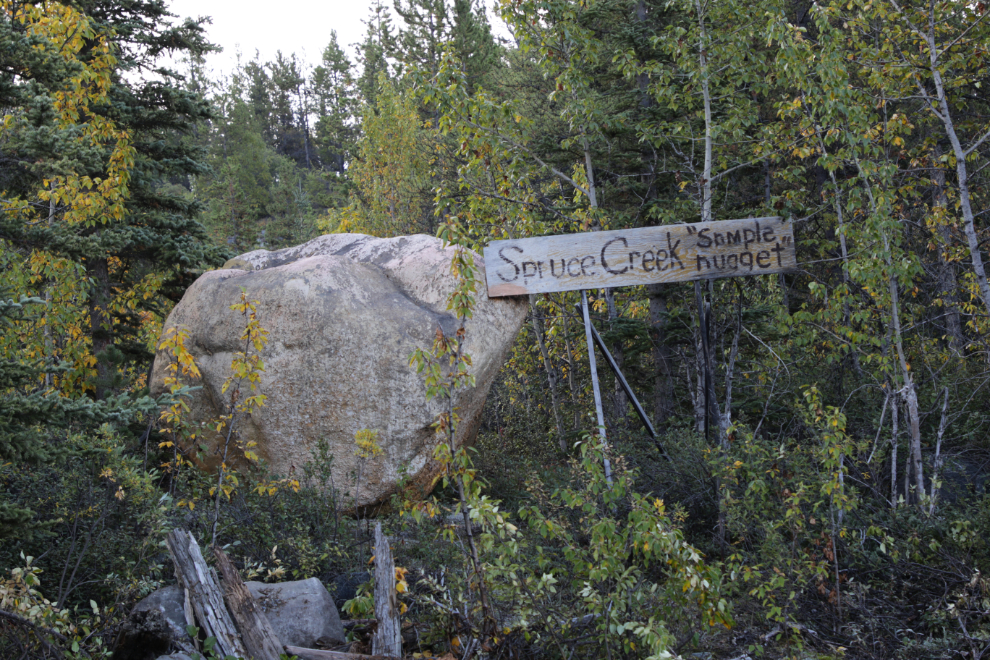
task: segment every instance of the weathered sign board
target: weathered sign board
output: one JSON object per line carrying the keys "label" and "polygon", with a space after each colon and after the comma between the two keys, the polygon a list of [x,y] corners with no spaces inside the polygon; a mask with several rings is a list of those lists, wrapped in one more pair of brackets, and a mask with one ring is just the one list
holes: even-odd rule
{"label": "weathered sign board", "polygon": [[562,235],[492,242],[484,251],[489,297],[493,297],[742,276],[787,272],[797,267],[792,222],[778,217],[764,217],[734,220]]}

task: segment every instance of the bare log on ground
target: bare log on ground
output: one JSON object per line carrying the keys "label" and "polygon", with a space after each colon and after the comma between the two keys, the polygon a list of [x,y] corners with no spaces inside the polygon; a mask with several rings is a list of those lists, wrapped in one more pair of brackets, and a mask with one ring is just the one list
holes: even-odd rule
{"label": "bare log on ground", "polygon": [[191,534],[187,530],[177,529],[168,534],[167,543],[175,568],[176,576],[180,585],[184,588],[196,619],[207,635],[216,638],[216,649],[222,657],[229,655],[245,658],[249,657],[232,618],[226,608],[222,592],[215,572],[207,566],[197,543]]}
{"label": "bare log on ground", "polygon": [[379,655],[371,655],[357,654],[327,650],[313,649],[291,646],[285,647],[287,653],[297,656],[302,660],[392,660],[392,658]]}

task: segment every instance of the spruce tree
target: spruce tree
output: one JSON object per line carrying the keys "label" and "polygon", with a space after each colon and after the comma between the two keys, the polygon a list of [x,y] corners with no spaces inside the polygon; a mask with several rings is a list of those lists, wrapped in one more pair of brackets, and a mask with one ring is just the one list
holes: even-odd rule
{"label": "spruce tree", "polygon": [[275,133],[272,145],[279,154],[290,158],[303,167],[312,167],[314,159],[310,153],[307,111],[303,86],[305,81],[300,64],[295,55],[285,55],[278,50],[275,60],[266,66],[269,72],[270,96],[272,103],[272,117]]}
{"label": "spruce tree", "polygon": [[[122,426],[156,408],[149,397],[110,391],[121,375],[105,368],[96,380],[79,383],[79,365],[60,359],[89,329],[98,366],[123,365],[130,353],[136,365],[131,374],[147,372],[151,352],[133,337],[139,305],[109,308],[112,296],[130,289],[135,281],[156,270],[169,286],[178,286],[188,273],[171,269],[174,263],[200,264],[208,252],[197,240],[203,229],[189,220],[189,204],[159,194],[156,187],[165,177],[193,168],[175,133],[184,118],[207,107],[193,95],[179,93],[157,81],[127,83],[126,70],[136,73],[154,61],[140,40],[147,36],[148,22],[126,23],[120,10],[113,14],[114,28],[98,12],[89,15],[77,6],[50,3],[42,9],[26,4],[4,4],[0,13],[0,108],[3,114],[0,130],[4,166],[0,170],[0,415],[0,461],[26,465],[65,458],[62,440],[69,429],[81,432],[108,421]],[[14,504],[0,492],[0,537],[28,535],[38,528],[29,509]],[[45,299],[54,291],[71,293],[76,309],[56,308]],[[180,36],[197,30],[189,24],[177,32],[161,29],[159,44],[179,43]],[[85,299],[88,313],[79,316],[79,298]],[[98,401],[78,395],[88,387]]]}
{"label": "spruce tree", "polygon": [[447,0],[394,0],[394,10],[403,19],[404,26],[399,32],[392,55],[402,62],[405,68],[418,67],[427,71],[432,75],[437,74],[445,43],[451,38],[453,31],[453,16]]}
{"label": "spruce tree", "polygon": [[314,69],[310,85],[317,117],[315,142],[321,165],[326,170],[339,176],[344,174],[346,165],[352,154],[357,137],[355,122],[356,103],[351,64],[338,42],[336,32],[331,32],[331,40],[322,53],[322,63]]}
{"label": "spruce tree", "polygon": [[395,38],[388,9],[383,5],[382,0],[374,0],[369,18],[364,21],[367,27],[365,39],[358,47],[359,53],[358,59],[361,66],[361,74],[357,85],[363,102],[374,108],[377,104],[382,79],[389,79],[392,73],[388,58],[395,49]]}
{"label": "spruce tree", "polygon": [[453,25],[450,38],[453,50],[464,70],[469,87],[472,90],[495,71],[500,60],[499,49],[496,44],[483,6],[471,0],[454,0],[453,9]]}
{"label": "spruce tree", "polygon": [[89,283],[90,329],[98,369],[93,391],[98,399],[122,385],[119,368],[125,364],[146,365],[153,355],[134,338],[140,322],[135,312],[124,315],[112,311],[115,296],[153,272],[165,276],[161,292],[175,302],[206,265],[221,263],[224,255],[207,245],[205,230],[195,218],[200,207],[188,198],[170,193],[162,185],[171,178],[187,185],[191,177],[205,170],[200,149],[179,138],[198,122],[212,117],[211,106],[197,93],[185,90],[181,74],[160,65],[161,54],[200,56],[214,48],[205,39],[202,24],[188,20],[173,26],[164,0],[137,0],[122,4],[113,0],[90,0],[81,4],[82,10],[93,19],[96,30],[109,36],[116,49],[117,67],[109,103],[94,109],[131,134],[135,151],[128,184],[129,193],[123,216],[90,228],[62,227],[62,231],[87,242],[84,250],[65,250],[64,255],[84,262]]}

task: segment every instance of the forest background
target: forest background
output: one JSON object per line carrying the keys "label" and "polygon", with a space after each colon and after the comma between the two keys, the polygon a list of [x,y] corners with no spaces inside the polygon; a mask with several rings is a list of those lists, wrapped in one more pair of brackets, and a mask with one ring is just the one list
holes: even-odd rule
{"label": "forest background", "polygon": [[[497,239],[771,215],[794,218],[800,269],[792,274],[589,292],[595,323],[660,432],[657,443],[643,432],[621,388],[603,372],[608,445],[597,441],[587,351],[574,293],[532,297],[530,316],[491,395],[475,449],[443,452],[448,476],[428,501],[397,500],[385,524],[403,541],[395,558],[411,571],[402,600],[420,653],[518,657],[611,657],[980,658],[990,650],[988,447],[990,292],[985,270],[990,122],[986,90],[990,25],[983,2],[895,0],[506,0],[497,7],[514,40],[497,42],[484,12],[470,0],[375,0],[354,63],[332,36],[315,68],[284,52],[270,61],[245,59],[220,79],[204,74],[203,56],[211,50],[201,23],[175,20],[162,0],[83,0],[71,3],[0,0],[0,563],[0,656],[106,656],[131,604],[171,578],[163,535],[178,525],[227,548],[245,574],[268,580],[354,575],[369,559],[365,521],[343,515],[353,484],[332,484],[325,448],[297,475],[272,475],[265,467],[208,475],[190,466],[197,447],[181,402],[197,375],[179,336],[159,339],[164,318],[196,276],[240,252],[298,244],[321,233],[432,234],[476,250]],[[240,365],[245,384],[262,367],[264,312],[243,301],[247,347]],[[159,347],[174,358],[170,393],[154,401],[148,394],[149,367]],[[441,513],[465,505],[478,530],[466,548]],[[467,317],[474,288],[470,259],[458,265],[463,284],[453,308]],[[418,356],[422,367],[460,354],[441,341]],[[427,383],[436,397],[464,381],[458,370]],[[354,449],[373,461],[376,439],[362,436]],[[355,617],[368,610],[360,591],[346,608]],[[232,399],[228,428],[250,411]],[[600,463],[608,456],[616,478],[607,480]],[[439,419],[440,438],[457,419]]]}

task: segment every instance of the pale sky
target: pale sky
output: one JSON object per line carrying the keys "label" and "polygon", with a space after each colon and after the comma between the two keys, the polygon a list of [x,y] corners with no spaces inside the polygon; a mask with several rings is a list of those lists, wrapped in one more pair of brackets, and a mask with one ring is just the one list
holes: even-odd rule
{"label": "pale sky", "polygon": [[[207,26],[207,33],[211,41],[225,49],[222,53],[213,55],[206,61],[216,73],[230,73],[236,61],[236,54],[239,49],[245,60],[251,60],[258,49],[263,61],[273,60],[277,51],[281,50],[285,54],[295,53],[312,66],[319,62],[322,51],[329,42],[331,31],[336,31],[339,43],[354,63],[356,50],[351,45],[363,40],[367,28],[362,21],[370,16],[370,0],[278,0],[274,2],[255,0],[170,0],[170,11],[180,18],[191,17],[212,16],[212,24]],[[490,16],[496,34],[507,35],[507,31],[498,19]],[[491,6],[491,0],[485,4]]]}
{"label": "pale sky", "polygon": [[238,48],[246,60],[253,59],[256,50],[260,51],[263,61],[272,60],[279,49],[286,54],[295,53],[313,66],[318,62],[322,51],[329,41],[331,31],[336,31],[338,40],[353,61],[355,51],[349,45],[363,40],[365,29],[362,19],[368,18],[370,2],[366,0],[315,0],[279,0],[275,2],[255,0],[169,0],[170,11],[180,18],[212,16],[212,24],[207,26],[207,33],[211,41],[224,49],[222,53],[213,55],[207,60],[210,67],[228,74],[236,61],[236,55]]}

